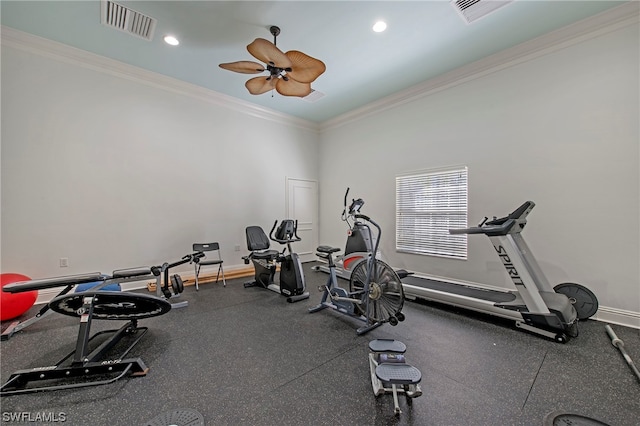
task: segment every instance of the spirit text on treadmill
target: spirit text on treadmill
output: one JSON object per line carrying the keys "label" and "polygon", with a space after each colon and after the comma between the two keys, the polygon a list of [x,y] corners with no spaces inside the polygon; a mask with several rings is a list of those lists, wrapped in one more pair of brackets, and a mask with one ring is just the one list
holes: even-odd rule
{"label": "spirit text on treadmill", "polygon": [[511,260],[508,255],[505,248],[500,245],[494,247],[498,254],[510,277],[515,285],[519,285],[526,286],[515,267],[511,262]]}

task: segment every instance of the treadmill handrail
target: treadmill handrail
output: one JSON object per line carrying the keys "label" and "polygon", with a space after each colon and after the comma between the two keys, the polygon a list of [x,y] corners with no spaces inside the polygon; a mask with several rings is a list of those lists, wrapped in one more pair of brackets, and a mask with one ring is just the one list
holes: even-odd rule
{"label": "treadmill handrail", "polygon": [[449,233],[454,235],[457,234],[484,234],[488,236],[507,235],[517,223],[520,223],[520,230],[524,227],[526,217],[536,204],[531,201],[527,201],[507,216],[500,218],[496,218],[490,221],[483,222],[480,226],[461,229],[450,229]]}
{"label": "treadmill handrail", "polygon": [[449,232],[451,234],[485,234],[489,236],[504,235],[508,234],[512,227],[516,224],[516,220],[512,219],[507,219],[503,224],[499,225],[484,225],[481,227],[475,227],[460,229],[450,229]]}

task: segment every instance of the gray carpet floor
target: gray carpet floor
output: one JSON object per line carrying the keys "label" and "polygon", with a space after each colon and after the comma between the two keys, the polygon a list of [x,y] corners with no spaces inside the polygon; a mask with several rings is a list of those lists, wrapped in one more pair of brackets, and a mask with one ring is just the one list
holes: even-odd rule
{"label": "gray carpet floor", "polygon": [[[195,410],[204,417],[206,425],[524,425],[543,425],[552,413],[571,413],[599,420],[612,426],[637,426],[640,422],[640,384],[605,332],[605,323],[589,320],[579,323],[580,335],[563,345],[513,328],[512,323],[419,301],[405,302],[406,320],[394,328],[387,324],[359,337],[354,333],[360,322],[327,309],[313,314],[306,312],[322,298],[316,288],[327,279],[326,273],[310,271],[310,264],[304,265],[310,299],[289,305],[285,298],[267,290],[242,287],[246,279],[228,280],[226,289],[220,284],[203,284],[197,293],[194,287],[186,287],[180,299],[189,301],[189,307],[173,310],[162,316],[141,320],[139,325],[150,327],[147,334],[130,355],[139,356],[150,369],[146,376],[125,378],[109,385],[1,397],[2,424],[63,424],[52,420],[64,418],[64,425],[93,426],[144,425],[156,417],[174,410]],[[16,370],[53,365],[75,348],[79,319],[54,313],[0,344],[2,384]],[[402,415],[394,417],[392,396],[373,396],[368,367],[368,342],[376,338],[394,338],[407,344],[406,360],[422,372],[422,396],[411,401],[401,398]],[[632,359],[640,365],[640,330],[613,326]],[[94,321],[93,330],[120,327],[121,321]],[[38,310],[35,306],[23,319]]]}

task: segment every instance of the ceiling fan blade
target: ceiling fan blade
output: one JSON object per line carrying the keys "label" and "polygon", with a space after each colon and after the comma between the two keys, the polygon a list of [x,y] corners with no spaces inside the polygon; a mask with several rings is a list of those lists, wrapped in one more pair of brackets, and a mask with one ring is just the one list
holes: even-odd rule
{"label": "ceiling fan blade", "polygon": [[284,96],[291,96],[304,97],[310,94],[312,90],[310,83],[305,83],[299,82],[293,79],[288,79],[288,82],[282,78],[277,80],[276,88],[277,92]]}
{"label": "ceiling fan blade", "polygon": [[259,73],[265,71],[265,69],[262,64],[256,62],[248,61],[235,61],[237,62],[219,64],[219,67],[228,70],[240,73],[251,74]]}
{"label": "ceiling fan blade", "polygon": [[275,88],[278,81],[278,78],[273,78],[269,76],[264,76],[262,77],[255,77],[248,80],[245,84],[245,86],[252,95],[257,95],[265,93]]}
{"label": "ceiling fan blade", "polygon": [[302,52],[293,50],[286,53],[286,55],[290,60],[292,64],[292,71],[287,71],[287,76],[290,77],[299,82],[306,83],[311,83],[318,77],[325,72],[326,68],[325,64],[321,61],[303,53]]}
{"label": "ceiling fan blade", "polygon": [[280,68],[290,68],[292,65],[290,59],[272,43],[262,38],[257,38],[252,43],[247,46],[247,49],[251,55],[267,64]]}

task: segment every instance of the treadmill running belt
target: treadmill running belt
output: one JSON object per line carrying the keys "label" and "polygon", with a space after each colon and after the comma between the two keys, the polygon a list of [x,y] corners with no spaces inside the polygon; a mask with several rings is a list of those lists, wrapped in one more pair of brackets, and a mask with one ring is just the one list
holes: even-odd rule
{"label": "treadmill running belt", "polygon": [[472,298],[490,301],[497,303],[504,303],[512,301],[516,298],[513,293],[484,289],[453,283],[434,280],[410,275],[402,279],[403,284],[459,295]]}

